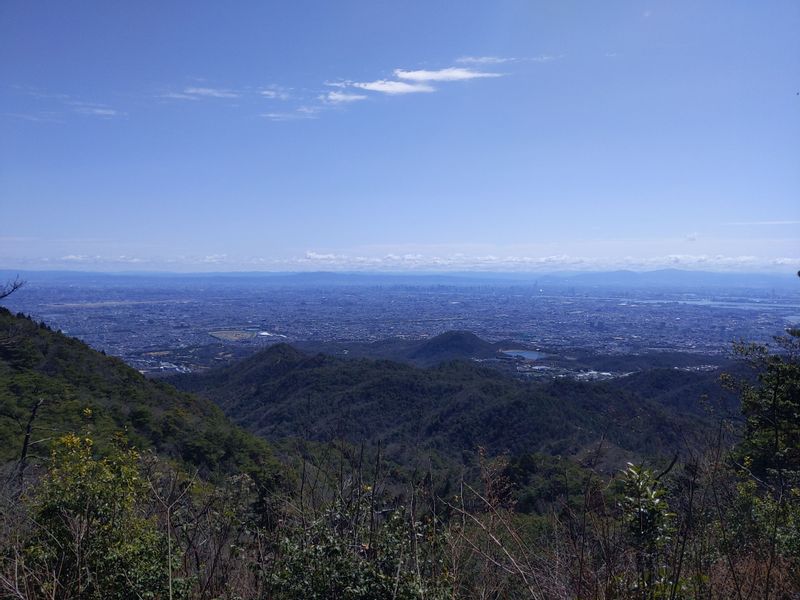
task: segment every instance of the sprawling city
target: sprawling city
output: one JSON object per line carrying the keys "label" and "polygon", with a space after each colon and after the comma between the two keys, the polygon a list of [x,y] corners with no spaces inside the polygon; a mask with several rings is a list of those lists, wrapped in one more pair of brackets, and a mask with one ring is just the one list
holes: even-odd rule
{"label": "sprawling city", "polygon": [[790,276],[752,282],[739,275],[705,284],[695,276],[681,287],[674,280],[656,285],[635,281],[604,286],[601,275],[589,281],[567,277],[490,275],[483,280],[433,275],[431,282],[419,277],[404,276],[311,274],[301,276],[235,275],[154,276],[29,273],[25,287],[8,300],[9,308],[32,316],[108,354],[119,357],[146,374],[194,371],[244,356],[278,342],[339,342],[338,351],[347,352],[347,342],[373,342],[389,338],[426,339],[450,330],[468,331],[487,341],[512,343],[556,356],[578,350],[599,355],[618,355],[675,352],[718,357],[730,355],[734,341],[767,343],[800,320],[800,289]]}

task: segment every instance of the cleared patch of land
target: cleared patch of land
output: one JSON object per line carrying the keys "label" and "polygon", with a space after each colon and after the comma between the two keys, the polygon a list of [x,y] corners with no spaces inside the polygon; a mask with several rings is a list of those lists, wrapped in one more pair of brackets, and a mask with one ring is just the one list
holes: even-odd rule
{"label": "cleared patch of land", "polygon": [[252,339],[257,335],[257,331],[235,330],[219,330],[217,331],[210,331],[208,334],[217,339],[224,341],[233,342],[244,341]]}

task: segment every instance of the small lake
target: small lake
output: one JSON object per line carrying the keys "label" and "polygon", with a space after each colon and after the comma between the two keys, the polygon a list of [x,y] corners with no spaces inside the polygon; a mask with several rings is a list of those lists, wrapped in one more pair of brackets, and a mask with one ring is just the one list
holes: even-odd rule
{"label": "small lake", "polygon": [[548,355],[545,353],[535,351],[514,349],[510,349],[508,350],[503,350],[502,353],[506,355],[514,357],[523,358],[527,360],[536,360],[544,358]]}

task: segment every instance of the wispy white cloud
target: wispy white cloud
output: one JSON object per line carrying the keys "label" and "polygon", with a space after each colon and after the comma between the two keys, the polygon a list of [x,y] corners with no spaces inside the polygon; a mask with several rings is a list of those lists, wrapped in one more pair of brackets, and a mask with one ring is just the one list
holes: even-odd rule
{"label": "wispy white cloud", "polygon": [[39,99],[52,100],[68,101],[72,98],[68,94],[43,91],[37,88],[25,85],[18,85],[14,84],[9,87],[20,93]]}
{"label": "wispy white cloud", "polygon": [[435,88],[425,83],[410,83],[402,81],[384,80],[377,80],[370,82],[354,82],[349,85],[355,88],[382,93],[390,95],[399,95],[413,93],[425,93],[434,92]]}
{"label": "wispy white cloud", "polygon": [[[419,70],[397,69],[393,71],[394,79],[380,79],[372,81],[332,80],[325,81],[322,85],[334,89],[318,94],[315,99],[317,104],[308,104],[290,111],[272,111],[260,114],[264,118],[274,121],[289,121],[314,118],[320,113],[335,106],[342,106],[366,100],[370,97],[363,92],[371,92],[388,95],[402,95],[418,93],[432,93],[438,89],[431,84],[464,81],[474,79],[499,77],[504,74],[477,70],[465,67],[449,67],[436,70]],[[272,87],[262,93],[269,98],[278,97],[273,93],[276,88]]]}
{"label": "wispy white cloud", "polygon": [[126,116],[126,114],[105,104],[75,100],[71,100],[66,102],[73,112],[87,116],[106,118],[110,118]]}
{"label": "wispy white cloud", "polygon": [[[445,83],[487,78],[497,78],[505,74],[478,70],[465,67],[449,67],[435,70],[421,69],[417,70],[397,69],[393,71],[395,79],[382,79],[365,82],[341,81],[325,81],[326,86],[344,89],[351,88],[391,95],[400,95],[416,93],[431,93],[438,89],[431,84],[438,83]],[[331,92],[325,95],[326,101],[332,103],[340,103],[364,99],[363,95]],[[484,64],[490,64],[489,57],[484,57]],[[494,63],[501,62],[498,58]]]}
{"label": "wispy white cloud", "polygon": [[23,113],[15,112],[7,113],[2,113],[2,117],[40,123],[58,123],[63,122],[60,118],[59,120],[57,113],[50,111],[40,111],[42,112]]}
{"label": "wispy white cloud", "polygon": [[554,61],[564,57],[560,55],[541,54],[536,56],[528,57],[509,57],[487,56],[463,56],[456,59],[456,62],[462,64],[485,65],[494,65],[510,63],[529,62],[544,63]]}
{"label": "wispy white cloud", "polygon": [[201,98],[214,98],[227,99],[240,97],[240,93],[232,90],[226,89],[206,87],[187,87],[181,93],[185,95]]}
{"label": "wispy white cloud", "polygon": [[177,90],[170,90],[158,95],[159,98],[167,99],[196,101],[206,99],[235,99],[248,98],[252,99],[287,100],[292,98],[291,89],[275,84],[260,87],[248,86],[237,89],[217,87],[213,87],[206,85],[193,85]]}
{"label": "wispy white cloud", "polygon": [[271,85],[259,90],[259,94],[264,98],[278,100],[289,100],[291,97],[289,90],[281,86],[275,85]]}
{"label": "wispy white cloud", "polygon": [[143,258],[135,256],[119,255],[121,256],[116,257],[117,262],[131,264],[140,264],[148,262],[148,259]]}
{"label": "wispy white cloud", "polygon": [[[207,101],[228,106],[252,108],[254,113],[259,114],[259,109],[264,110],[261,101],[283,101],[287,103],[285,109],[260,111],[260,116],[273,121],[291,121],[317,118],[324,111],[368,100],[369,92],[394,96],[437,91],[440,84],[478,79],[498,78],[505,74],[469,67],[466,63],[493,65],[520,60],[515,58],[485,57],[463,57],[458,61],[465,66],[454,66],[438,69],[394,69],[392,77],[367,81],[325,81],[323,85],[333,90],[312,92],[307,88],[293,90],[277,84],[243,85],[232,87],[217,86],[204,79],[192,79],[182,85],[162,88],[149,97],[164,100],[194,102]],[[117,107],[95,102],[88,102],[67,94],[53,93],[16,85],[17,93],[58,104],[58,110],[39,111],[27,110],[0,115],[7,118],[39,122],[53,121],[71,114],[108,119],[127,117],[127,113]]]}
{"label": "wispy white cloud", "polygon": [[181,92],[165,92],[167,93],[160,94],[159,97],[165,99],[185,100],[189,100],[196,101],[201,99],[201,96],[189,94]]}
{"label": "wispy white cloud", "polygon": [[304,257],[306,260],[319,261],[329,261],[333,260],[346,259],[347,257],[343,255],[338,255],[331,253],[320,253],[312,251],[307,251]]}
{"label": "wispy white cloud", "polygon": [[755,272],[760,271],[786,272],[789,267],[793,273],[800,261],[800,257],[709,254],[669,254],[645,256],[614,256],[553,254],[453,253],[389,252],[369,254],[309,250],[301,255],[292,257],[236,256],[225,254],[158,256],[80,254],[76,253],[59,256],[21,259],[0,258],[7,264],[46,264],[50,267],[73,268],[77,265],[101,270],[125,266],[150,269],[204,270],[208,268],[230,270],[253,268],[284,271],[295,271],[312,269],[362,271],[376,270],[402,272],[427,271],[444,271],[548,272],[561,270],[592,271],[627,269],[643,271],[664,268],[675,268],[691,270]]}
{"label": "wispy white cloud", "polygon": [[456,59],[456,63],[469,64],[473,64],[488,65],[509,63],[518,61],[519,59],[511,57],[483,56],[463,56]]}
{"label": "wispy white cloud", "polygon": [[189,86],[191,87],[186,87],[179,91],[168,91],[157,96],[164,99],[199,101],[203,99],[233,99],[241,97],[241,92],[229,89],[209,87]]}
{"label": "wispy white cloud", "polygon": [[795,267],[800,264],[800,257],[781,257],[779,258],[775,258],[770,261],[770,264],[774,266],[790,266]]}
{"label": "wispy white cloud", "polygon": [[530,62],[541,63],[545,63],[555,61],[563,58],[565,55],[553,55],[544,54],[540,55],[523,59],[522,60]]}
{"label": "wispy white cloud", "polygon": [[492,254],[474,255],[461,253],[445,254],[391,253],[374,256],[355,255],[326,252],[307,251],[303,257],[281,261],[287,267],[319,267],[333,269],[429,270],[486,270],[511,271],[594,270],[621,269],[646,270],[664,268],[678,268],[690,270],[728,270],[732,271],[773,270],[800,263],[800,257],[760,257],[749,255],[670,254],[646,257],[618,257],[580,256],[565,254],[533,255],[496,255]]}
{"label": "wispy white cloud", "polygon": [[[298,91],[276,84],[244,85],[233,87],[216,86],[204,79],[193,79],[183,85],[163,88],[149,97],[164,100],[194,102],[230,101],[222,104],[237,107],[251,107],[259,116],[272,121],[291,121],[317,118],[324,111],[367,100],[370,96],[366,92],[395,96],[419,93],[431,93],[437,91],[440,84],[478,79],[498,78],[505,74],[463,66],[451,66],[440,69],[394,69],[392,77],[369,81],[335,80],[324,81],[323,85],[333,90],[312,92],[307,88],[302,88]],[[9,118],[40,122],[53,121],[70,113],[93,117],[109,119],[129,116],[126,112],[106,104],[82,101],[74,96],[48,92],[16,85],[17,93],[25,94],[43,101],[47,100],[57,103],[62,108],[57,111],[22,111],[0,115]],[[515,58],[485,57],[462,57],[458,62],[489,65],[520,60]],[[258,101],[286,101],[286,109],[259,111]]]}
{"label": "wispy white cloud", "polygon": [[367,96],[362,94],[349,93],[335,90],[319,96],[318,99],[329,104],[347,104],[367,99]]}
{"label": "wispy white cloud", "polygon": [[[17,93],[25,95],[36,100],[27,103],[26,109],[19,112],[4,113],[2,116],[34,122],[63,122],[65,118],[72,114],[110,119],[111,118],[128,116],[125,112],[101,102],[93,101],[88,101],[74,95],[44,91],[26,86],[12,85],[8,86]],[[34,105],[40,108],[34,108],[30,106]]]}
{"label": "wispy white cloud", "polygon": [[321,107],[313,106],[302,106],[292,111],[272,112],[262,113],[260,116],[271,121],[280,122],[300,120],[314,119],[318,118],[318,114],[322,109]]}
{"label": "wispy white cloud", "polygon": [[491,78],[503,76],[502,74],[482,71],[476,71],[468,68],[456,67],[450,67],[437,70],[409,70],[397,69],[393,72],[397,78],[410,81],[422,83],[429,82],[448,82],[469,80],[479,78]]}
{"label": "wispy white cloud", "polygon": [[97,262],[102,261],[102,256],[93,256],[78,254],[68,254],[70,255],[61,256],[58,260],[68,263],[75,262],[79,262],[83,263],[88,262]]}
{"label": "wispy white cloud", "polygon": [[81,106],[75,108],[75,112],[84,115],[108,118],[124,116],[124,113],[121,113],[115,109],[99,106]]}

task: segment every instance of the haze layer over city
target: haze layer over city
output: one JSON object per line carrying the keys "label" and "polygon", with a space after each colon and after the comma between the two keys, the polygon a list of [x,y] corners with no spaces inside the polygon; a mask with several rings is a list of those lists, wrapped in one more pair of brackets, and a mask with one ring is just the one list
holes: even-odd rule
{"label": "haze layer over city", "polygon": [[348,342],[374,342],[388,338],[421,340],[452,330],[469,331],[490,342],[505,342],[507,347],[544,351],[554,357],[579,350],[599,355],[623,355],[674,352],[729,358],[735,341],[767,342],[800,321],[800,292],[793,277],[660,271],[640,274],[629,272],[576,275],[511,276],[507,274],[411,275],[374,275],[331,274],[275,275],[254,274],[171,276],[28,273],[29,283],[8,300],[8,308],[21,310],[112,355],[120,356],[148,375],[208,369],[280,342],[333,342],[338,344],[316,348],[338,354],[349,353]]}

